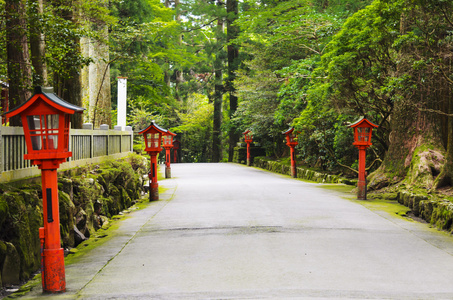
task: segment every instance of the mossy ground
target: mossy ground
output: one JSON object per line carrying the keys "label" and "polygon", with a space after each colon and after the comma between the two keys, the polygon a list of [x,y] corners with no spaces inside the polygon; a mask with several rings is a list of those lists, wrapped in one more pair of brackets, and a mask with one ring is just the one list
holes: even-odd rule
{"label": "mossy ground", "polygon": [[409,221],[415,221],[410,216],[411,210],[405,206],[398,203],[397,201],[378,198],[377,199],[357,200],[356,201],[367,208],[373,211],[382,211],[388,213],[389,215]]}
{"label": "mossy ground", "polygon": [[349,185],[337,184],[323,184],[318,186],[323,189],[333,190],[343,194],[343,198],[347,199],[362,205],[372,211],[380,211],[385,212],[393,216],[410,221],[414,220],[410,214],[411,210],[407,207],[398,203],[396,199],[396,195],[392,193],[384,194],[367,194],[367,200],[357,200],[355,192],[355,187]]}
{"label": "mossy ground", "polygon": [[350,185],[340,184],[322,184],[318,187],[325,189],[337,191],[341,193],[345,193],[346,195],[344,196],[348,198],[354,196],[352,193],[355,187]]}

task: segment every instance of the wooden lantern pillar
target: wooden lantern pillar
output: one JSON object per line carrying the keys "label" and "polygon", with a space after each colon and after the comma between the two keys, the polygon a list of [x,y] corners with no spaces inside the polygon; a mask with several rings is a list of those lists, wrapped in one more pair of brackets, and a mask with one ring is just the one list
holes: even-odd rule
{"label": "wooden lantern pillar", "polygon": [[372,145],[371,141],[372,133],[373,128],[377,128],[378,126],[364,118],[362,118],[354,123],[348,126],[354,129],[354,141],[353,145],[357,147],[359,151],[359,172],[357,188],[358,188],[357,199],[366,200],[367,196],[366,179],[366,149]]}
{"label": "wooden lantern pillar", "polygon": [[291,167],[291,177],[296,178],[297,178],[297,170],[296,161],[295,148],[298,144],[296,137],[294,133],[294,128],[291,128],[286,131],[282,133],[286,135],[286,145],[290,147]]}
{"label": "wooden lantern pillar", "polygon": [[253,136],[251,131],[249,130],[245,130],[247,131],[243,132],[244,136],[244,139],[247,145],[247,163],[246,161],[247,166],[250,166],[251,164],[250,144],[251,144],[253,140]]}
{"label": "wooden lantern pillar", "polygon": [[158,184],[157,173],[157,156],[162,150],[161,145],[162,139],[162,135],[168,131],[155,124],[155,121],[152,121],[150,126],[138,132],[144,135],[145,143],[145,150],[150,156],[150,162],[151,160],[150,168],[150,172],[148,173],[149,181],[149,200],[154,201],[159,200]]}
{"label": "wooden lantern pillar", "polygon": [[163,147],[164,147],[166,151],[165,168],[165,174],[166,178],[171,178],[171,169],[170,165],[171,161],[170,156],[170,151],[173,146],[173,137],[177,135],[176,134],[171,132],[167,130],[167,131],[163,136]]}

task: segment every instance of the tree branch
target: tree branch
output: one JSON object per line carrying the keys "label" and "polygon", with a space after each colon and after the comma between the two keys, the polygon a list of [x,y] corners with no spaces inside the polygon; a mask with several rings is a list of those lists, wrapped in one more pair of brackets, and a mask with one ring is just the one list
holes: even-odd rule
{"label": "tree branch", "polygon": [[189,30],[184,30],[181,32],[190,32],[201,29],[217,21],[220,18],[216,18],[212,20],[205,24],[200,25],[199,27],[193,28]]}
{"label": "tree branch", "polygon": [[354,169],[349,166],[343,164],[338,161],[332,150],[321,145],[315,139],[315,141],[318,146],[319,147],[327,151],[339,166],[343,167],[358,174],[358,171]]}

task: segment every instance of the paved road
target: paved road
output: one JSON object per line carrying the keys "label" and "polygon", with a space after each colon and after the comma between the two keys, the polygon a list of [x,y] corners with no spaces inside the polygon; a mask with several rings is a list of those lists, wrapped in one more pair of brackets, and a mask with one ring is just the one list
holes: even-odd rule
{"label": "paved road", "polygon": [[318,184],[308,183],[256,169],[234,164],[174,164],[171,171],[174,178],[161,181],[161,185],[170,189],[159,200],[143,210],[134,212],[131,218],[124,220],[117,237],[66,269],[68,291],[64,294],[50,297],[56,299],[301,299],[453,299],[453,239],[441,233],[437,233],[424,224],[406,221],[383,212],[371,211],[356,201],[346,199],[336,192],[320,188]]}

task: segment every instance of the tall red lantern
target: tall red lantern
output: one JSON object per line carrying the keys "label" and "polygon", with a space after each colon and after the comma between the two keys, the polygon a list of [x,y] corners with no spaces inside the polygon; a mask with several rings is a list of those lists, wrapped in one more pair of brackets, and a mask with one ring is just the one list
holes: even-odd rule
{"label": "tall red lantern", "polygon": [[5,116],[9,118],[20,114],[28,153],[24,155],[24,159],[28,159],[41,170],[44,224],[39,230],[42,248],[42,283],[43,291],[52,293],[64,292],[66,288],[64,258],[64,253],[61,247],[58,193],[57,172],[58,166],[73,154],[69,150],[69,139],[70,115],[83,112],[84,108],[66,102],[53,93],[53,88],[36,87],[34,95],[29,100],[18,107],[6,113]]}
{"label": "tall red lantern", "polygon": [[359,151],[359,168],[358,185],[357,183],[358,190],[358,194],[357,198],[361,200],[366,200],[366,192],[367,194],[366,185],[366,149],[373,144],[371,142],[372,132],[373,128],[377,128],[379,125],[374,124],[366,119],[362,118],[354,123],[348,126],[354,129],[354,141],[353,145],[357,147]]}
{"label": "tall red lantern", "polygon": [[167,130],[162,128],[155,124],[155,121],[152,121],[150,126],[138,132],[144,135],[145,143],[145,150],[150,156],[151,163],[150,170],[148,174],[149,180],[149,197],[150,201],[159,200],[158,184],[157,175],[157,154],[162,151],[161,145],[162,141],[162,135],[166,134]]}
{"label": "tall red lantern", "polygon": [[250,166],[251,164],[250,146],[253,140],[253,136],[251,131],[249,130],[245,130],[247,131],[243,132],[244,136],[244,139],[247,145],[247,166]]}
{"label": "tall red lantern", "polygon": [[177,135],[176,134],[171,132],[168,129],[167,131],[163,136],[163,147],[165,148],[166,152],[166,158],[165,163],[166,167],[165,170],[165,174],[166,178],[171,178],[171,170],[170,163],[171,161],[170,156],[170,151],[173,146],[173,137]]}
{"label": "tall red lantern", "polygon": [[286,145],[290,147],[291,163],[291,176],[296,179],[297,175],[296,159],[295,152],[295,148],[298,144],[295,133],[294,132],[294,128],[291,128],[286,131],[282,133],[286,135]]}

